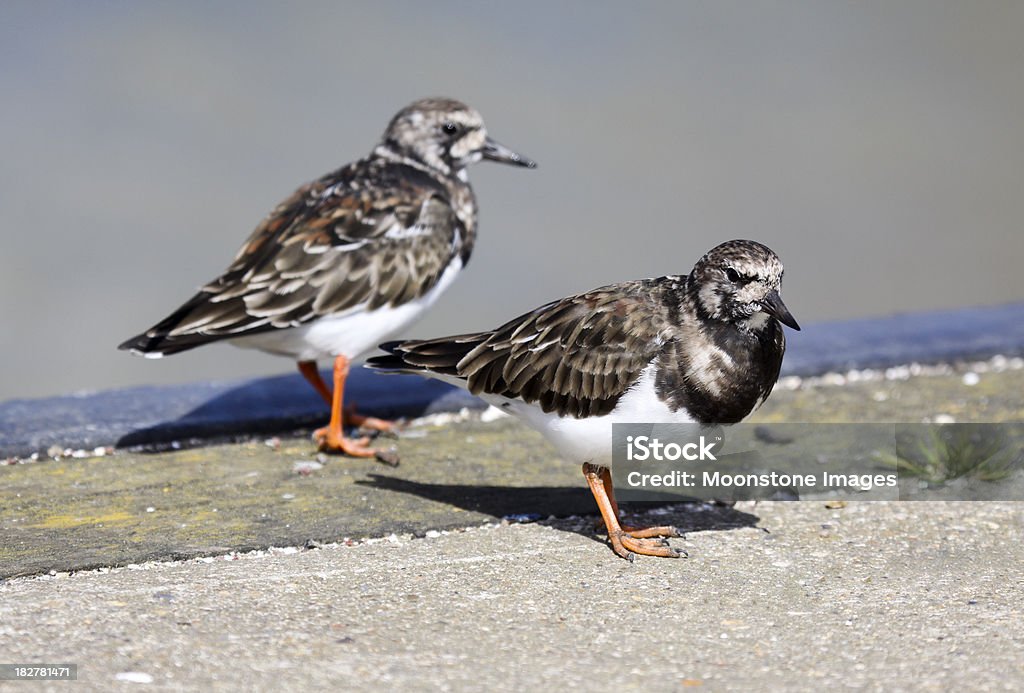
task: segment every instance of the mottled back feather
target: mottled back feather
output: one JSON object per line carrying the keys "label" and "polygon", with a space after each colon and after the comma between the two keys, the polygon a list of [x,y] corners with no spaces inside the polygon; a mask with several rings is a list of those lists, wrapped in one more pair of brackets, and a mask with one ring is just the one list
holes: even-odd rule
{"label": "mottled back feather", "polygon": [[381,357],[369,360],[376,367],[407,368],[411,366],[466,380],[469,391],[475,394],[492,394],[538,404],[544,411],[577,418],[607,414],[648,365],[672,332],[665,306],[656,299],[655,280],[643,280],[601,288],[553,302],[521,316],[492,331],[434,340],[409,341],[382,345],[397,357]]}
{"label": "mottled back feather", "polygon": [[[450,186],[431,175],[406,164],[373,158],[351,164],[297,190],[259,225],[221,276],[202,287],[192,299],[145,333],[123,343],[120,348],[148,352],[174,353],[216,340],[301,325],[320,317],[358,308],[368,310],[398,306],[421,297],[434,286],[456,255],[466,262],[472,248],[475,205],[469,185],[461,184],[456,201]],[[467,224],[458,218],[452,204],[463,204],[470,213]]]}

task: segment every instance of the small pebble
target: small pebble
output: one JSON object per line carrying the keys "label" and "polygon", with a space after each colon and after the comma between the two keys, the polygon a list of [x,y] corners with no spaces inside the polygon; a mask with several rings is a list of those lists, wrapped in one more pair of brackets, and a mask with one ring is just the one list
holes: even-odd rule
{"label": "small pebble", "polygon": [[293,472],[297,473],[303,476],[308,476],[315,471],[322,469],[324,465],[317,461],[307,460],[300,460],[293,463]]}
{"label": "small pebble", "polygon": [[375,453],[375,457],[377,461],[388,466],[395,467],[399,466],[400,459],[396,448],[389,448],[388,449],[378,450]]}
{"label": "small pebble", "polygon": [[754,434],[757,439],[763,442],[770,444],[785,445],[793,442],[794,438],[770,426],[763,425],[755,427]]}

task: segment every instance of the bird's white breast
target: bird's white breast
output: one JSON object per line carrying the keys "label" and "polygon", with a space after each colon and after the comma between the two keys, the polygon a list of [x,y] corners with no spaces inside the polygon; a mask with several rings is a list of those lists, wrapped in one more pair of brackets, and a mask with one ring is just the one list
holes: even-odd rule
{"label": "bird's white breast", "polygon": [[684,408],[673,413],[665,402],[659,399],[655,390],[655,364],[646,367],[632,387],[621,397],[614,410],[606,415],[579,419],[543,412],[539,406],[512,399],[491,395],[481,395],[484,400],[525,420],[529,425],[542,433],[559,451],[567,460],[577,463],[589,462],[604,466],[611,466],[612,452],[612,423],[694,423],[693,419]]}
{"label": "bird's white breast", "polygon": [[342,355],[354,360],[372,351],[381,343],[396,336],[421,317],[436,301],[454,280],[463,267],[462,259],[457,255],[446,268],[437,283],[422,296],[399,306],[385,306],[369,312],[364,303],[339,314],[327,316],[300,326],[236,338],[230,341],[236,346],[256,349],[290,357],[300,361],[314,360]]}

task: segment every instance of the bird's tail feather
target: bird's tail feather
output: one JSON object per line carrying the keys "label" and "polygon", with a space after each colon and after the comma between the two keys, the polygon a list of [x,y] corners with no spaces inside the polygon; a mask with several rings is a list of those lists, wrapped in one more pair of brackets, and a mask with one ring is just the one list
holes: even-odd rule
{"label": "bird's tail feather", "polygon": [[459,364],[469,353],[487,339],[490,333],[476,333],[435,339],[421,340],[394,341],[381,344],[380,348],[389,353],[368,359],[365,364],[371,368],[384,371],[400,371],[417,373],[430,373],[461,378]]}
{"label": "bird's tail feather", "polygon": [[118,350],[124,350],[150,357],[157,357],[182,352],[222,338],[221,336],[209,335],[198,332],[172,336],[169,335],[193,311],[197,302],[203,295],[199,294],[150,329],[127,340],[118,345]]}

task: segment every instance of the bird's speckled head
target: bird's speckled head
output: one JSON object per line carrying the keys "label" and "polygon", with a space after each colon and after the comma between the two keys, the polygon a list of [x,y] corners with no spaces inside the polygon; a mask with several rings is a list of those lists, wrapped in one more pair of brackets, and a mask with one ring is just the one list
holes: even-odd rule
{"label": "bird's speckled head", "polygon": [[733,240],[716,246],[698,261],[690,275],[690,286],[701,311],[710,318],[734,323],[742,329],[752,332],[758,332],[763,329],[771,316],[795,330],[801,329],[782,301],[780,293],[784,269],[781,261],[771,249],[758,242],[746,240]]}
{"label": "bird's speckled head", "polygon": [[395,115],[384,134],[378,153],[411,159],[445,175],[462,175],[465,167],[484,158],[532,168],[536,166],[534,162],[506,148],[489,138],[481,116],[476,110],[456,100],[445,98],[429,98],[416,101],[404,108]]}

